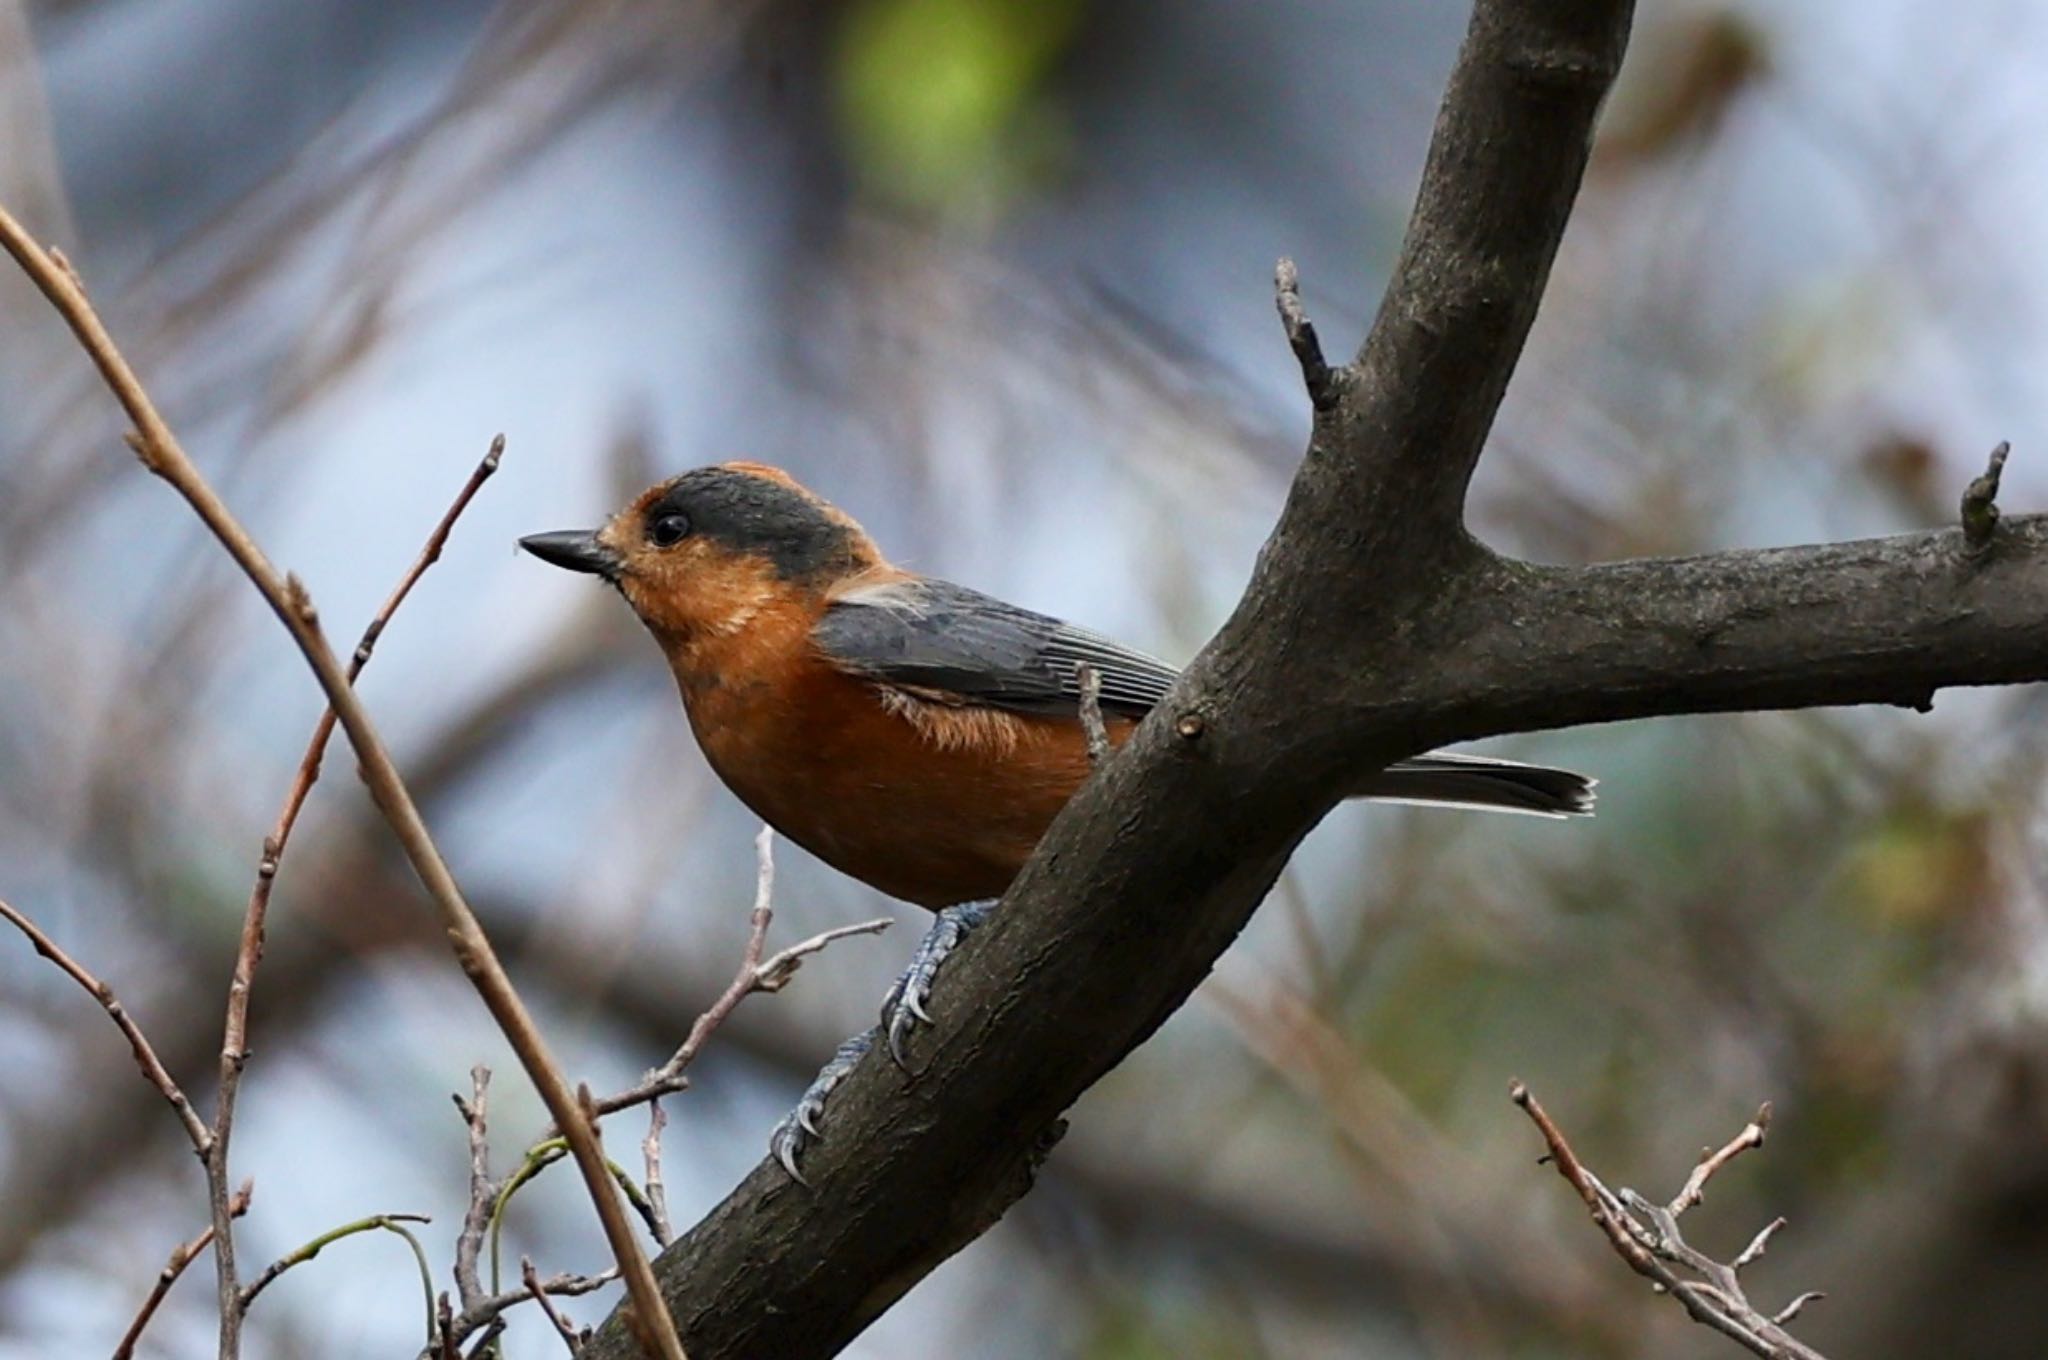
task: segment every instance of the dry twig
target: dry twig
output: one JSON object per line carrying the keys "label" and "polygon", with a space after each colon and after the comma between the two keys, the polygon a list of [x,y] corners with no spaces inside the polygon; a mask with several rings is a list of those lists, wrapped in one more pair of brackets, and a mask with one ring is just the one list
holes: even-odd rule
{"label": "dry twig", "polygon": [[[4,246],[63,317],[136,427],[128,440],[144,466],[177,489],[259,591],[301,648],[358,755],[363,778],[437,909],[458,958],[568,1139],[629,1290],[640,1339],[665,1360],[683,1360],[683,1349],[649,1266],[609,1180],[595,1129],[583,1118],[568,1084],[426,826],[390,755],[319,626],[317,614],[303,584],[277,570],[188,457],[96,314],[76,272],[58,251],[41,248],[9,214],[0,209],[0,246]],[[223,1288],[222,1360],[239,1354],[231,1301]],[[230,1234],[219,1232],[217,1251]]]}
{"label": "dry twig", "polygon": [[696,1020],[682,1044],[665,1063],[647,1072],[637,1084],[592,1103],[593,1114],[602,1117],[688,1088],[686,1072],[712,1033],[725,1022],[744,999],[757,992],[780,992],[807,958],[841,938],[881,933],[891,925],[890,918],[878,918],[821,932],[764,959],[767,932],[773,915],[772,898],[774,880],[773,829],[764,825],[756,836],[757,878],[755,899],[750,916],[750,935],[739,967],[722,995]]}
{"label": "dry twig", "polygon": [[1678,1217],[1701,1200],[1705,1183],[1742,1152],[1762,1145],[1771,1114],[1767,1102],[1743,1131],[1718,1150],[1709,1149],[1669,1205],[1659,1205],[1625,1187],[1616,1194],[1579,1160],[1563,1133],[1523,1082],[1511,1085],[1510,1098],[1527,1113],[1546,1141],[1547,1157],[1578,1194],[1618,1255],[1634,1270],[1679,1300],[1690,1316],[1768,1360],[1825,1360],[1820,1354],[1783,1330],[1808,1303],[1825,1296],[1817,1292],[1803,1293],[1775,1314],[1764,1314],[1748,1300],[1738,1273],[1763,1255],[1770,1237],[1785,1224],[1781,1217],[1765,1227],[1736,1258],[1724,1265],[1687,1244],[1678,1228]]}
{"label": "dry twig", "polygon": [[563,1340],[571,1357],[577,1355],[581,1349],[581,1340],[576,1329],[563,1313],[554,1304],[530,1257],[521,1257],[521,1279],[530,1295]]}
{"label": "dry twig", "polygon": [[1718,1150],[1706,1149],[1679,1193],[1666,1207],[1675,1218],[1702,1202],[1705,1184],[1730,1161],[1744,1151],[1763,1146],[1772,1115],[1772,1104],[1767,1101],[1760,1106],[1756,1116],[1732,1139]]}
{"label": "dry twig", "polygon": [[206,1159],[214,1138],[187,1097],[162,1064],[146,1036],[112,990],[61,949],[27,917],[4,901],[0,901],[0,918],[6,919],[25,935],[35,949],[90,993],[128,1040],[143,1076],[161,1093],[179,1117],[199,1157]]}
{"label": "dry twig", "polygon": [[[196,1236],[174,1248],[150,1291],[112,1355],[112,1360],[130,1360],[142,1334],[172,1287],[190,1263],[214,1241],[215,1228],[210,1224]],[[253,1183],[245,1181],[229,1202],[232,1216],[239,1217],[247,1211],[253,1191]]]}
{"label": "dry twig", "polygon": [[661,1141],[667,1118],[658,1100],[649,1101],[650,1120],[648,1132],[642,1144],[644,1163],[643,1186],[650,1206],[652,1228],[658,1243],[665,1248],[673,1239],[673,1232],[668,1213],[663,1175]]}
{"label": "dry twig", "polygon": [[[331,703],[317,722],[272,830],[265,838],[254,883],[245,912],[230,985],[222,1041],[212,1141],[205,1159],[212,1201],[221,1309],[235,1309],[241,1297],[226,1201],[233,1123],[241,1078],[248,1059],[247,1020],[254,975],[265,944],[268,905],[279,867],[304,803],[320,775],[323,758],[338,718]],[[428,537],[420,553],[365,628],[345,672],[351,686],[371,659],[376,643],[416,583],[441,554],[457,519],[500,465],[505,439],[500,433]]]}
{"label": "dry twig", "polygon": [[[438,1295],[436,1302],[436,1345],[431,1345],[421,1352],[422,1360],[460,1360],[460,1350],[453,1337],[454,1309],[445,1290]],[[487,1338],[476,1348],[479,1360],[488,1354],[487,1347],[491,1338]],[[497,1330],[502,1331],[502,1324]]]}
{"label": "dry twig", "polygon": [[[603,1116],[644,1103],[650,1105],[650,1129],[640,1145],[646,1168],[644,1189],[636,1185],[622,1168],[607,1161],[609,1173],[659,1244],[665,1246],[673,1239],[661,1169],[661,1137],[666,1120],[659,1098],[688,1088],[687,1070],[712,1034],[753,992],[780,992],[806,959],[842,937],[880,932],[891,924],[887,917],[825,931],[769,956],[765,941],[773,916],[774,865],[772,829],[764,825],[756,837],[757,876],[748,941],[739,967],[722,995],[697,1019],[683,1043],[669,1059],[626,1090],[599,1101],[579,1086],[578,1103],[593,1128]],[[448,1344],[459,1346],[476,1330],[501,1324],[504,1311],[530,1298],[585,1292],[613,1278],[610,1273],[593,1276],[561,1275],[535,1283],[530,1262],[523,1265],[524,1288],[498,1292],[500,1234],[507,1204],[520,1189],[569,1150],[553,1126],[502,1180],[494,1181],[488,1171],[487,1105],[488,1069],[472,1068],[472,1098],[453,1098],[466,1124],[470,1157],[469,1199],[456,1248],[455,1274],[463,1311],[447,1325]],[[481,1263],[488,1238],[492,1293],[484,1292]],[[550,1319],[562,1330],[556,1314],[549,1308]]]}
{"label": "dry twig", "polygon": [[1327,363],[1314,327],[1307,316],[1300,297],[1298,271],[1292,258],[1282,257],[1277,263],[1275,273],[1276,303],[1289,344],[1301,369],[1306,389],[1315,410],[1322,411],[1333,407],[1340,396],[1341,373]]}
{"label": "dry twig", "polygon": [[470,1162],[468,1202],[455,1249],[454,1275],[463,1309],[473,1309],[484,1295],[478,1275],[478,1264],[484,1233],[490,1222],[496,1188],[489,1174],[487,1125],[490,1070],[480,1063],[471,1068],[472,1096],[466,1103],[459,1094],[453,1097],[466,1125]]}
{"label": "dry twig", "polygon": [[511,1308],[544,1294],[555,1297],[571,1297],[591,1293],[617,1279],[617,1269],[614,1265],[595,1275],[564,1273],[538,1280],[538,1294],[532,1285],[524,1283],[515,1288],[485,1296],[474,1306],[453,1317],[447,1325],[445,1346],[458,1346],[469,1336],[480,1330],[487,1332],[503,1325],[503,1314]]}

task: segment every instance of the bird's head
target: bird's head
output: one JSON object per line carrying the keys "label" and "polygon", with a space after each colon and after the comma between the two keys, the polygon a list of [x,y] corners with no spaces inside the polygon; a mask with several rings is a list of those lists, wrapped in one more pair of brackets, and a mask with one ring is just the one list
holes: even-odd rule
{"label": "bird's head", "polygon": [[543,533],[522,538],[519,546],[552,565],[599,576],[615,586],[651,631],[670,641],[738,631],[767,605],[796,596],[822,599],[833,586],[882,564],[879,552],[858,523],[778,469],[763,464],[735,462],[695,469],[648,489],[596,530]]}

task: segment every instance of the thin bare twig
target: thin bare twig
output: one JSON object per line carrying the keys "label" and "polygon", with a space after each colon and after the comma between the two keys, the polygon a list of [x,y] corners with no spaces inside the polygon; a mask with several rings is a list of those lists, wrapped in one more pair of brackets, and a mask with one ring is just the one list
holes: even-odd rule
{"label": "thin bare twig", "polygon": [[431,1221],[427,1216],[407,1213],[390,1213],[371,1216],[348,1223],[322,1234],[272,1263],[247,1286],[239,1300],[244,1312],[273,1281],[289,1270],[318,1256],[325,1247],[350,1236],[377,1230],[387,1231],[403,1238],[411,1249],[419,1271],[425,1302],[427,1346],[430,1351],[439,1343],[439,1326],[430,1268],[423,1247],[415,1234],[403,1225],[407,1223],[426,1223]]}
{"label": "thin bare twig", "polygon": [[1277,262],[1275,271],[1276,303],[1287,339],[1301,369],[1306,389],[1315,410],[1322,411],[1332,408],[1341,396],[1340,374],[1327,363],[1314,327],[1307,316],[1301,300],[1298,271],[1292,258],[1282,257]]}
{"label": "thin bare twig", "polygon": [[661,1139],[667,1121],[659,1099],[649,1100],[649,1130],[642,1144],[645,1167],[643,1184],[651,1209],[653,1231],[658,1243],[665,1248],[673,1239],[673,1232],[668,1213],[663,1175]]}
{"label": "thin bare twig", "polygon": [[[213,1210],[220,1305],[224,1311],[237,1307],[241,1295],[227,1203],[230,1146],[239,1087],[248,1058],[247,1021],[254,975],[264,949],[268,906],[279,867],[302,808],[320,774],[325,752],[338,718],[331,704],[318,720],[271,832],[266,836],[244,918],[228,994],[221,1049],[212,1142],[205,1159]],[[428,537],[418,556],[367,624],[347,666],[346,679],[352,686],[371,658],[376,643],[416,583],[441,554],[454,525],[485,482],[495,473],[503,456],[504,438],[500,433]]]}
{"label": "thin bare twig", "polygon": [[489,1174],[487,1126],[490,1070],[480,1063],[472,1067],[472,1096],[466,1103],[459,1094],[453,1097],[467,1128],[470,1163],[468,1202],[455,1249],[454,1275],[463,1309],[473,1309],[483,1296],[477,1267],[484,1235],[491,1219],[496,1190]]}
{"label": "thin bare twig", "polygon": [[1781,1216],[1768,1223],[1730,1263],[1733,1269],[1740,1271],[1765,1255],[1770,1239],[1786,1226],[1787,1220]]}
{"label": "thin bare twig", "polygon": [[[454,1311],[449,1297],[444,1290],[437,1298],[438,1345],[431,1345],[420,1353],[424,1360],[460,1360],[460,1351],[454,1335]],[[479,1356],[484,1354],[481,1345],[478,1352]]]}
{"label": "thin bare twig", "polygon": [[[197,1235],[174,1248],[150,1291],[112,1355],[111,1360],[131,1360],[135,1346],[171,1288],[189,1265],[214,1239],[216,1229],[210,1224]],[[253,1182],[246,1181],[229,1201],[232,1216],[239,1217],[247,1212],[253,1191]]]}
{"label": "thin bare twig", "polygon": [[[782,990],[807,958],[840,938],[887,929],[887,917],[825,931],[769,956],[765,948],[772,919],[775,872],[772,829],[764,825],[756,837],[757,876],[747,943],[739,966],[723,994],[697,1020],[675,1055],[632,1087],[599,1101],[579,1086],[578,1101],[593,1127],[604,1116],[644,1103],[651,1105],[649,1130],[641,1145],[646,1167],[645,1188],[635,1186],[623,1169],[607,1162],[611,1175],[659,1244],[666,1245],[673,1239],[661,1166],[661,1137],[667,1120],[658,1099],[688,1087],[687,1070],[712,1034],[749,994]],[[563,1155],[567,1147],[552,1126],[502,1181],[493,1183],[487,1174],[483,1091],[489,1073],[473,1069],[474,1098],[455,1100],[468,1126],[471,1157],[470,1201],[457,1247],[457,1281],[464,1309],[451,1325],[455,1343],[499,1318],[505,1309],[532,1296],[530,1292],[483,1293],[480,1260],[488,1240],[490,1289],[498,1290],[501,1235],[507,1204],[522,1187]],[[543,1292],[571,1293],[548,1282]],[[594,1277],[557,1277],[572,1282]]]}
{"label": "thin bare twig", "polygon": [[820,951],[836,940],[856,935],[878,934],[891,926],[890,918],[879,918],[821,932],[764,959],[766,937],[773,914],[772,900],[774,879],[773,830],[765,824],[756,836],[757,878],[755,899],[750,916],[750,935],[739,967],[722,995],[695,1022],[682,1044],[664,1064],[648,1071],[635,1085],[593,1102],[594,1114],[602,1117],[688,1088],[686,1072],[712,1034],[745,998],[757,992],[777,992],[785,986],[807,957]]}
{"label": "thin bare twig", "polygon": [[1821,1354],[1789,1335],[1783,1328],[1807,1303],[1824,1295],[1806,1293],[1775,1315],[1764,1315],[1749,1302],[1738,1272],[1761,1256],[1771,1235],[1783,1226],[1783,1218],[1768,1225],[1733,1262],[1722,1264],[1687,1244],[1679,1230],[1678,1217],[1699,1201],[1704,1183],[1742,1152],[1762,1144],[1770,1106],[1762,1106],[1757,1119],[1721,1149],[1707,1153],[1669,1206],[1657,1204],[1629,1189],[1613,1192],[1578,1159],[1564,1134],[1523,1082],[1513,1082],[1509,1095],[1539,1129],[1548,1149],[1548,1158],[1577,1192],[1619,1256],[1637,1272],[1677,1299],[1689,1315],[1768,1360],[1826,1360]]}
{"label": "thin bare twig", "polygon": [[1772,1104],[1767,1101],[1760,1106],[1757,1114],[1738,1135],[1718,1150],[1706,1149],[1679,1193],[1666,1207],[1675,1218],[1702,1202],[1705,1184],[1733,1158],[1747,1150],[1763,1146],[1772,1114]]}
{"label": "thin bare twig", "polygon": [[[59,252],[41,248],[11,215],[0,209],[0,241],[67,322],[136,428],[130,443],[145,467],[173,485],[257,588],[302,650],[355,749],[366,784],[435,905],[460,964],[483,998],[570,1144],[633,1301],[636,1329],[663,1360],[684,1360],[684,1351],[645,1256],[611,1184],[595,1131],[582,1116],[570,1088],[435,842],[367,711],[357,698],[323,633],[304,585],[277,570],[190,460],[98,317],[75,271]],[[237,1342],[230,1307],[223,1315],[222,1358],[235,1360]]]}
{"label": "thin bare twig", "polygon": [[1102,682],[1100,672],[1089,662],[1077,663],[1075,676],[1079,697],[1079,715],[1085,736],[1087,753],[1091,766],[1099,765],[1111,752],[1111,744],[1102,713],[1100,699]]}
{"label": "thin bare twig", "polygon": [[538,1275],[531,1258],[521,1256],[521,1277],[526,1289],[562,1339],[572,1357],[580,1353],[581,1343],[577,1331],[568,1319],[556,1308]]}
{"label": "thin bare twig", "polygon": [[37,951],[89,992],[127,1039],[144,1077],[163,1095],[181,1121],[196,1152],[204,1159],[212,1146],[213,1136],[177,1083],[165,1069],[146,1036],[107,983],[102,982],[55,944],[33,921],[5,902],[0,900],[0,915],[22,932]]}
{"label": "thin bare twig", "polygon": [[[457,1344],[479,1330],[502,1324],[503,1314],[509,1309],[536,1297],[535,1290],[523,1283],[518,1287],[483,1297],[476,1305],[455,1316],[447,1328],[453,1344]],[[563,1273],[539,1281],[539,1292],[556,1297],[572,1297],[587,1294],[603,1287],[618,1278],[615,1265],[595,1275]]]}

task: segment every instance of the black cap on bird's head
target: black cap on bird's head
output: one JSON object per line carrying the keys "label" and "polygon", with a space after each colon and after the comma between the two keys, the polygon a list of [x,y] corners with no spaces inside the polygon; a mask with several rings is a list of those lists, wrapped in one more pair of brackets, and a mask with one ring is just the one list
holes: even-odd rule
{"label": "black cap on bird's head", "polygon": [[695,469],[647,490],[598,530],[547,533],[521,538],[519,546],[552,565],[599,576],[617,586],[644,621],[659,632],[684,633],[734,617],[770,587],[817,591],[882,561],[877,550],[856,522],[778,469],[763,464],[740,462]]}

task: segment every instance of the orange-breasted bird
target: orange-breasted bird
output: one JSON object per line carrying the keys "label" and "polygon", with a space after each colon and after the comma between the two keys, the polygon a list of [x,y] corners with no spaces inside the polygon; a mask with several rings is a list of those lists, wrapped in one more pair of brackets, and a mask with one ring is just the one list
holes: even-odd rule
{"label": "orange-breasted bird", "polygon": [[[1077,671],[1084,662],[1098,675],[1106,735],[1119,745],[1176,680],[1174,667],[1081,627],[891,565],[858,523],[780,470],[760,463],[736,462],[693,470],[648,489],[599,529],[530,535],[520,545],[544,561],[612,583],[663,648],[694,732],[713,770],[754,813],[818,858],[885,893],[939,912],[941,918],[884,1008],[891,1049],[898,1057],[943,956],[1003,893],[1090,767]],[[1363,780],[1353,796],[1559,816],[1591,812],[1593,780],[1562,770],[1439,752],[1398,763]],[[792,1118],[807,1133],[835,1074],[830,1067]],[[794,1175],[798,1135],[786,1120],[775,1147]]]}

